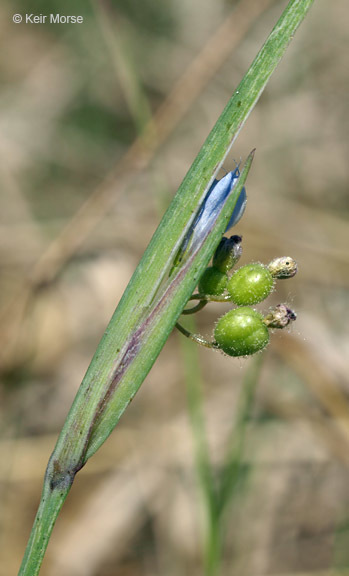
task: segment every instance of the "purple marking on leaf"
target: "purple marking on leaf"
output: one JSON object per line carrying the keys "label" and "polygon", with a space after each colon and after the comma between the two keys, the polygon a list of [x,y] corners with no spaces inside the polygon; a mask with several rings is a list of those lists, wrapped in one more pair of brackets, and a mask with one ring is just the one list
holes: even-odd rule
{"label": "purple marking on leaf", "polygon": [[103,417],[107,405],[120,383],[125,374],[132,364],[144,343],[144,339],[151,326],[161,314],[168,304],[172,300],[173,294],[181,283],[188,272],[199,249],[199,245],[196,250],[193,250],[185,264],[179,269],[177,273],[172,279],[148,315],[130,336],[126,345],[116,358],[114,367],[111,374],[108,387],[104,395],[99,402],[96,412],[96,416],[92,422],[86,444],[87,448],[91,439],[91,435],[98,426]]}

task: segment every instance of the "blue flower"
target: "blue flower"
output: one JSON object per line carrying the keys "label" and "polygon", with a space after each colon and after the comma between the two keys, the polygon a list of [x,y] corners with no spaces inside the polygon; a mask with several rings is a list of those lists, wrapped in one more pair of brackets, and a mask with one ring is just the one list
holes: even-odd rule
{"label": "blue flower", "polygon": [[[222,209],[227,198],[234,188],[238,181],[240,174],[238,167],[235,170],[230,172],[220,180],[215,180],[211,186],[204,200],[200,210],[191,227],[189,239],[193,242],[197,239],[201,237],[206,230],[210,230]],[[247,200],[245,187],[243,187],[238,198],[226,229],[226,231],[239,222],[245,210]]]}
{"label": "blue flower", "polygon": [[[184,255],[190,246],[190,251],[195,250],[198,244],[203,242],[214,226],[217,219],[228,197],[233,190],[238,181],[240,174],[238,166],[235,170],[230,172],[220,180],[214,180],[201,206],[184,239],[180,249],[174,261],[174,268],[183,260]],[[245,187],[243,187],[234,208],[225,231],[227,231],[240,220],[244,212],[247,200]]]}

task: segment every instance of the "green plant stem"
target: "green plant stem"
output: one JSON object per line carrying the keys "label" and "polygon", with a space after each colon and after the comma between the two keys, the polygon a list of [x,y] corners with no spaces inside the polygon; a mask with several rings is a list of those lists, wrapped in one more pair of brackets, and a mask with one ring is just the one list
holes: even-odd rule
{"label": "green plant stem", "polygon": [[137,391],[156,359],[215,250],[225,229],[247,176],[252,160],[250,156],[233,193],[229,196],[209,231],[202,238],[198,246],[169,278],[177,254],[223,161],[285,51],[295,32],[314,0],[291,0],[280,19],[229,102],[202,147],[153,237],[118,306],[97,349],[77,394],[48,465],[40,507],[40,513],[36,518],[20,571],[20,576],[33,576],[38,574],[54,522],[76,474],[108,437]]}
{"label": "green plant stem", "polygon": [[196,313],[201,310],[208,304],[208,300],[204,299],[195,306],[191,308],[187,309],[187,308],[182,311],[182,315],[190,315]]}
{"label": "green plant stem", "polygon": [[49,480],[45,481],[40,503],[34,522],[30,537],[23,560],[21,570],[25,570],[23,574],[37,574],[41,565],[43,557],[49,541],[51,533],[57,517],[69,492],[74,479],[72,477],[70,482],[62,483],[59,487],[53,488]]}
{"label": "green plant stem", "polygon": [[192,341],[203,346],[207,348],[211,348],[211,349],[216,347],[214,342],[211,342],[206,340],[200,335],[195,334],[191,332],[185,328],[180,324],[177,322],[175,326],[182,334]]}
{"label": "green plant stem", "polygon": [[189,299],[189,301],[196,300],[198,300],[205,303],[205,305],[209,302],[220,302],[222,303],[231,301],[231,296],[229,295],[209,295],[205,294],[196,293],[192,295],[191,295]]}

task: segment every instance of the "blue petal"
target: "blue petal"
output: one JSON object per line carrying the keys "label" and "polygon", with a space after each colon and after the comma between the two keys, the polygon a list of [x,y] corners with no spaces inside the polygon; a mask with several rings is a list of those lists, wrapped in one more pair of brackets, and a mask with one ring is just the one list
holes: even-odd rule
{"label": "blue petal", "polygon": [[[198,238],[207,228],[209,229],[221,210],[224,203],[228,196],[231,192],[239,179],[240,173],[238,167],[234,171],[230,172],[219,181],[215,180],[209,190],[198,215],[193,224],[193,235],[192,240]],[[233,212],[229,221],[226,231],[237,223],[243,215],[246,204],[246,191],[244,187],[241,191]]]}
{"label": "blue petal", "polygon": [[225,231],[226,233],[229,229],[237,224],[243,215],[244,213],[247,201],[246,191],[245,187],[243,187],[234,208],[233,212],[226,229]]}
{"label": "blue petal", "polygon": [[[240,176],[238,166],[235,170],[230,172],[220,180],[214,180],[201,206],[184,239],[175,261],[181,261],[187,249],[192,250],[198,243],[202,242],[203,238],[210,232],[227,198],[236,184]],[[230,218],[226,231],[237,223],[243,215],[246,204],[246,192],[245,187],[243,187]]]}

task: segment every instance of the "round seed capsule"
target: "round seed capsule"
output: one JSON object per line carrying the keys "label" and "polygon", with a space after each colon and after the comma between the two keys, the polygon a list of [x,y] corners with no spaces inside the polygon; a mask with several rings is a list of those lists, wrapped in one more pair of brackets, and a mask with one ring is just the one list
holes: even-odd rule
{"label": "round seed capsule", "polygon": [[269,296],[274,286],[274,281],[271,272],[263,265],[259,263],[252,263],[241,268],[234,273],[227,284],[227,290],[231,296],[231,300],[236,304],[240,306],[259,303]]}
{"label": "round seed capsule", "polygon": [[227,275],[221,272],[217,269],[213,267],[208,267],[204,272],[200,280],[198,285],[198,289],[200,294],[213,295],[222,295],[225,291],[228,279]]}
{"label": "round seed capsule", "polygon": [[251,355],[264,348],[269,343],[269,332],[267,327],[264,323],[262,314],[248,307],[241,307],[230,311],[219,319],[215,329],[214,335],[218,347],[228,355],[236,357],[241,356]]}

